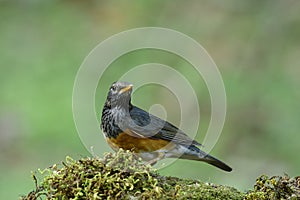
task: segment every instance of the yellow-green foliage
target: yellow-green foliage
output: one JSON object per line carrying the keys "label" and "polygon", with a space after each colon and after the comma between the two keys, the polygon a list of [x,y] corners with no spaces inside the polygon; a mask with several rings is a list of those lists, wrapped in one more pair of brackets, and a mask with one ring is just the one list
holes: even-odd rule
{"label": "yellow-green foliage", "polygon": [[257,181],[254,190],[248,193],[241,192],[231,187],[218,185],[192,180],[185,180],[174,177],[169,177],[161,176],[150,166],[145,164],[129,152],[121,150],[114,154],[108,152],[103,159],[95,158],[84,158],[77,161],[69,157],[60,165],[54,165],[48,169],[41,171],[43,179],[39,185],[37,182],[36,175],[33,175],[36,185],[36,189],[21,199],[34,200],[39,198],[46,199],[142,199],[218,199],[222,200],[231,199],[270,199],[282,198],[287,199],[290,197],[297,199],[299,192],[299,178],[291,179],[286,177],[281,179],[273,178],[269,179],[265,176],[260,177]]}
{"label": "yellow-green foliage", "polygon": [[296,200],[300,199],[300,177],[290,178],[290,177],[286,175],[282,177],[278,176],[274,176],[270,178],[265,175],[263,175],[258,178],[257,177],[256,183],[254,186],[254,190],[249,192],[244,199],[249,200],[256,199],[267,200],[288,199],[292,200]]}

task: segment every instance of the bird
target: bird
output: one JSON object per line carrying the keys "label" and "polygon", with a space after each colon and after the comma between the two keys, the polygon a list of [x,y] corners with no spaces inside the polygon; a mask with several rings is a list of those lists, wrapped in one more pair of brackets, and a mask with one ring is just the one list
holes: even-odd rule
{"label": "bird", "polygon": [[118,151],[120,148],[131,151],[139,156],[148,164],[153,165],[165,158],[177,158],[191,160],[202,161],[228,172],[232,171],[232,168],[218,159],[206,153],[200,149],[202,145],[194,139],[192,139],[185,133],[174,125],[136,106],[131,103],[131,96],[133,89],[133,84],[123,81],[115,81],[110,87],[102,111],[100,126],[108,144],[114,151]]}

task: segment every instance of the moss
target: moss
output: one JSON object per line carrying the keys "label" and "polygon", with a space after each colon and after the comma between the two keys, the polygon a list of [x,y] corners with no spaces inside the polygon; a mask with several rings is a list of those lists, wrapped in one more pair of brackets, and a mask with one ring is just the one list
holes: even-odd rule
{"label": "moss", "polygon": [[[299,178],[292,179],[284,178],[274,178],[269,179],[265,176],[259,177],[253,190],[247,193],[241,192],[231,187],[202,182],[195,180],[186,180],[173,177],[160,176],[151,166],[145,164],[139,159],[129,152],[121,150],[115,154],[109,153],[105,154],[104,159],[96,158],[84,158],[77,160],[67,157],[65,162],[59,165],[55,165],[32,175],[36,185],[36,188],[26,196],[21,197],[21,199],[33,200],[38,199],[121,199],[234,199],[267,199],[270,197],[278,198],[280,197],[284,198],[293,197],[299,194]],[[41,178],[40,184],[37,180],[37,176]]]}
{"label": "moss", "polygon": [[246,200],[259,199],[263,200],[268,199],[274,200],[279,199],[291,199],[291,200],[295,199],[300,199],[300,177],[291,178],[287,175],[282,176],[284,177],[278,176],[274,176],[270,178],[265,175],[263,175],[256,179],[256,182],[254,186],[254,190],[248,192],[245,197]]}

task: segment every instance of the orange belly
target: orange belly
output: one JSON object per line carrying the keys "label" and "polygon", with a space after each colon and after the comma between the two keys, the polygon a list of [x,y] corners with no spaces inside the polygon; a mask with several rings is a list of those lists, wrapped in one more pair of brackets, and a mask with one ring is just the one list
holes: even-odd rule
{"label": "orange belly", "polygon": [[168,148],[172,148],[176,145],[171,142],[164,140],[160,139],[142,138],[132,136],[125,133],[121,133],[115,138],[107,138],[107,141],[111,148],[116,151],[120,148],[138,153],[141,152],[152,152],[161,149]]}

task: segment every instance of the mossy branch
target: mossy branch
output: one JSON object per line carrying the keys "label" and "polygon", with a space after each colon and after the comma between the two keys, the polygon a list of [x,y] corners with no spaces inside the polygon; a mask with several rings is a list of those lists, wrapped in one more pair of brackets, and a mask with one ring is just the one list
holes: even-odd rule
{"label": "mossy branch", "polygon": [[39,176],[44,177],[40,184],[37,180],[36,174],[33,174],[33,178],[37,187],[26,196],[20,197],[25,200],[45,199],[223,199],[278,199],[282,198],[287,199],[298,199],[300,196],[300,176],[292,179],[286,176],[282,177],[273,177],[269,179],[266,175],[258,178],[253,191],[242,192],[232,187],[225,186],[193,180],[186,180],[173,177],[160,176],[151,166],[146,165],[132,154],[126,151],[121,150],[114,154],[108,152],[103,159],[95,158],[84,158],[77,160],[67,157],[65,162],[60,165],[55,165],[42,171],[39,169]]}

